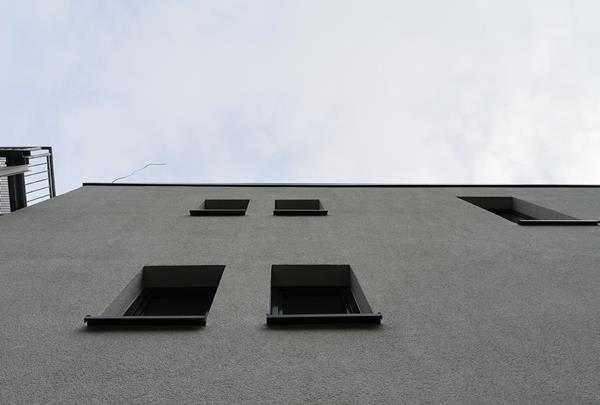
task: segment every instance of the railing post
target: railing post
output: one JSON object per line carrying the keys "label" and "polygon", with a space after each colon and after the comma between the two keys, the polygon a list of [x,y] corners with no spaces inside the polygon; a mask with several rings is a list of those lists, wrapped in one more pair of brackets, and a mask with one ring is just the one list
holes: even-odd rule
{"label": "railing post", "polygon": [[48,151],[49,152],[49,156],[47,156],[48,181],[50,190],[50,198],[52,198],[56,196],[55,180],[54,172],[53,157],[53,152],[52,147],[45,147]]}

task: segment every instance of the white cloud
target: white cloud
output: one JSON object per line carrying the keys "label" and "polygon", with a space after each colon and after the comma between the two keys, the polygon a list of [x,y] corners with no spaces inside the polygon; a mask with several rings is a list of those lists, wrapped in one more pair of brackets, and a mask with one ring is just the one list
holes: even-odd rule
{"label": "white cloud", "polygon": [[349,1],[183,2],[53,2],[52,8],[44,1],[21,6],[6,3],[0,11],[0,126],[5,144],[51,144],[57,149],[57,179],[62,191],[76,187],[83,181],[109,181],[151,161],[169,163],[166,167],[151,168],[130,178],[134,181],[216,182],[221,181],[486,182],[577,182],[600,183],[600,91],[600,30],[594,17],[600,10],[596,2],[578,2],[576,6],[562,1],[355,2]]}

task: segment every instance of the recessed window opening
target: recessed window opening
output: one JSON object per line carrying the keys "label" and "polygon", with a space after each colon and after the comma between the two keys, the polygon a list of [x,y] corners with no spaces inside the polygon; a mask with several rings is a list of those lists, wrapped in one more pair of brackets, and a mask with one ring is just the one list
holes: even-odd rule
{"label": "recessed window opening", "polygon": [[582,220],[514,197],[458,197],[461,199],[520,225],[597,225],[599,220]]}
{"label": "recessed window opening", "polygon": [[241,216],[245,215],[247,208],[249,204],[249,200],[245,199],[206,199],[199,208],[190,210],[190,216]]}
{"label": "recessed window opening", "polygon": [[319,199],[297,199],[283,200],[275,200],[275,204],[274,215],[285,216],[314,215],[327,215],[328,211],[324,209]]}
{"label": "recessed window opening", "polygon": [[282,315],[297,314],[318,314],[322,313],[333,314],[337,314],[360,313],[355,299],[347,287],[301,287],[297,288],[291,287],[281,287],[275,289],[274,294],[280,296],[274,298],[279,301],[278,310],[278,314]]}
{"label": "recessed window opening", "polygon": [[133,279],[118,296],[100,316],[86,316],[84,320],[88,326],[141,325],[205,325],[208,312],[211,306],[225,266],[146,266]]}
{"label": "recessed window opening", "polygon": [[212,303],[212,300],[216,292],[216,288],[190,288],[182,287],[180,288],[145,288],[128,310],[125,312],[124,316],[166,316],[189,315],[206,315]]}
{"label": "recessed window opening", "polygon": [[519,223],[522,220],[536,220],[536,218],[519,212],[512,209],[490,209],[489,211],[498,215],[513,222]]}
{"label": "recessed window opening", "polygon": [[347,323],[362,323],[379,324],[382,318],[381,314],[373,312],[350,266],[346,265],[274,265],[272,269],[271,290],[271,310],[267,317],[267,323],[271,325],[294,324],[324,324]]}

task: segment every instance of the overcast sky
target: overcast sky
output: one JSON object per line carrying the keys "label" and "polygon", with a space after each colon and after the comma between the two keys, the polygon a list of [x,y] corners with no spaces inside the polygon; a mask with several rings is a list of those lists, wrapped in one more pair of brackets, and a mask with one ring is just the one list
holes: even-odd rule
{"label": "overcast sky", "polygon": [[0,0],[0,145],[52,145],[55,149],[58,192],[65,192],[87,181],[110,181],[150,162],[165,162],[167,166],[150,167],[125,181],[186,182],[270,182],[600,183],[600,1],[453,0],[333,1],[61,1],[57,0],[27,1]]}

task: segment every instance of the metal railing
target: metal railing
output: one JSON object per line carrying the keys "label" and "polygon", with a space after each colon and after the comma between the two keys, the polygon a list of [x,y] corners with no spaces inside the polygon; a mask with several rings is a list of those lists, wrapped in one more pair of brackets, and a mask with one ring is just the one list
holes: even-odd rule
{"label": "metal railing", "polygon": [[52,147],[46,146],[36,146],[32,147],[0,147],[0,214],[14,211],[24,207],[56,196]]}

